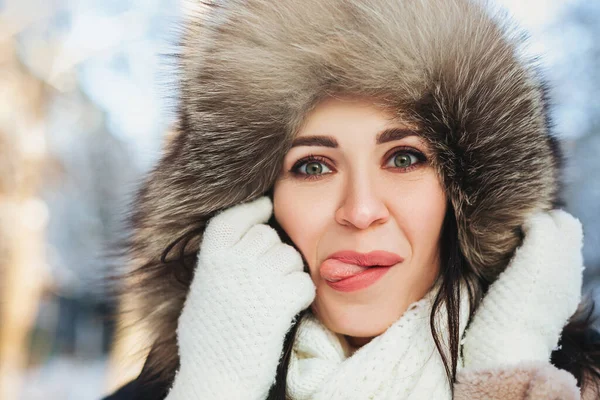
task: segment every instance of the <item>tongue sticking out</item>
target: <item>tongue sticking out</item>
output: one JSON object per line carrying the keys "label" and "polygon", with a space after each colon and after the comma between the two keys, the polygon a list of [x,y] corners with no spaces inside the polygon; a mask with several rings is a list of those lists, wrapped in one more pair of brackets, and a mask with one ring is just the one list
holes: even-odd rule
{"label": "tongue sticking out", "polygon": [[345,263],[336,259],[328,259],[323,262],[320,268],[320,276],[324,279],[330,281],[338,281],[358,274],[368,269],[370,267],[367,267],[350,264]]}

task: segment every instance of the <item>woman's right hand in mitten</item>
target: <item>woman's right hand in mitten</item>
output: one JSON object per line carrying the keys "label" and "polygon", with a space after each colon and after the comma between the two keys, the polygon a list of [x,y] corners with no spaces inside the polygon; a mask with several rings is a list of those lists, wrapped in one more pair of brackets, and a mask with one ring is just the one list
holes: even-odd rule
{"label": "woman's right hand in mitten", "polygon": [[315,296],[315,287],[309,275],[303,269],[303,261],[297,249],[282,242],[275,230],[266,224],[272,213],[272,201],[264,196],[251,202],[240,204],[221,212],[210,220],[204,232],[195,273],[178,324],[177,332],[180,366],[166,400],[265,399],[274,381],[283,346],[284,337],[291,327],[294,317],[311,304]]}

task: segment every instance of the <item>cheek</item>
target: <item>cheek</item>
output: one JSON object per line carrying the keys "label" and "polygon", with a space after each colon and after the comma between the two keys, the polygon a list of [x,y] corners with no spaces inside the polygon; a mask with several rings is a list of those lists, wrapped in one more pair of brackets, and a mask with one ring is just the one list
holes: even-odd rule
{"label": "cheek", "polygon": [[447,207],[446,195],[435,173],[431,171],[419,179],[396,186],[394,193],[395,199],[402,199],[395,202],[396,213],[400,225],[410,244],[413,255],[420,264],[427,265],[437,256],[441,231]]}
{"label": "cheek", "polygon": [[274,216],[279,224],[300,251],[308,264],[313,276],[316,269],[319,239],[322,235],[325,228],[323,225],[327,220],[327,206],[324,202],[324,199],[316,192],[310,190],[302,189],[290,182],[284,181],[275,185],[273,198]]}

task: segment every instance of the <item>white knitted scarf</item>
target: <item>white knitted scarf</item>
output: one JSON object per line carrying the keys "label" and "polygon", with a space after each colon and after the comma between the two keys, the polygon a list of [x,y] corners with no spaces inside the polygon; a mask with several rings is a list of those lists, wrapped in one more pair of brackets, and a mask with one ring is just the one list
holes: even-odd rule
{"label": "white knitted scarf", "polygon": [[[310,312],[300,322],[293,347],[286,381],[288,397],[294,400],[354,399],[358,400],[373,399],[385,400],[418,399],[430,399],[443,400],[452,398],[452,388],[448,385],[445,368],[432,336],[429,320],[433,301],[439,287],[439,282],[420,300],[411,304],[405,313],[383,333],[351,354],[350,347],[344,337],[329,330]],[[448,346],[446,307],[442,304],[436,316],[436,323],[443,346]],[[469,309],[466,287],[461,289],[460,335],[461,339],[467,323]],[[462,359],[456,369],[462,369]]]}

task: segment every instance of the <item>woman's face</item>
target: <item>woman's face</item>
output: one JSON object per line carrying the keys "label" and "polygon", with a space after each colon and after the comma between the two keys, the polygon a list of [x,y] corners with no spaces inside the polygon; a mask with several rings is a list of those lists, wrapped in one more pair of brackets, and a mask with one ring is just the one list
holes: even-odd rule
{"label": "woman's face", "polygon": [[[381,110],[365,99],[330,99],[322,101],[308,116],[306,122],[295,138],[294,145],[286,155],[281,173],[274,187],[274,217],[301,252],[308,265],[317,293],[311,310],[332,331],[346,336],[352,345],[359,346],[383,332],[404,313],[410,304],[422,298],[432,286],[439,272],[439,241],[446,208],[446,198],[437,175],[429,163],[431,154],[425,142],[405,125],[392,121],[392,115]],[[333,253],[346,250],[363,253],[381,250],[392,253],[401,258],[387,262],[398,262],[388,268],[371,269],[361,275],[365,277],[374,271],[386,271],[383,275],[376,273],[364,280],[357,276],[331,284],[327,282],[365,270],[348,262],[326,261]],[[316,159],[306,160],[312,154]]]}

